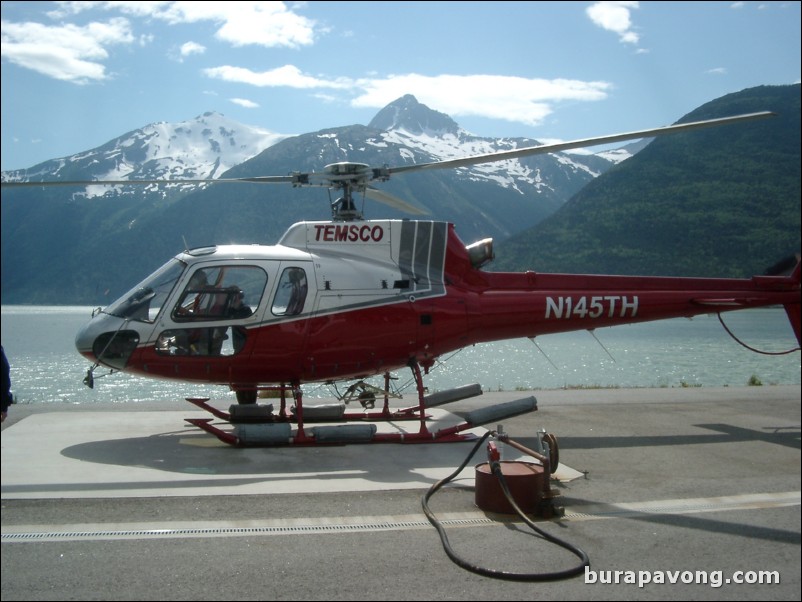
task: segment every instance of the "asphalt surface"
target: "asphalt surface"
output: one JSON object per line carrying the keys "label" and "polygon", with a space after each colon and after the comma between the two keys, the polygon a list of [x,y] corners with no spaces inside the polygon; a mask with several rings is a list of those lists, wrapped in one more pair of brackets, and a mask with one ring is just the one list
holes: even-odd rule
{"label": "asphalt surface", "polygon": [[[450,404],[434,417],[446,422],[480,406],[535,395],[539,411],[502,421],[505,429],[518,443],[535,448],[539,428],[555,434],[559,442],[561,465],[552,484],[566,516],[549,520],[536,518],[536,527],[587,554],[591,566],[586,572],[575,553],[536,534],[516,516],[496,514],[476,506],[475,466],[485,461],[484,447],[468,460],[473,443],[377,444],[296,448],[234,448],[182,420],[204,414],[184,401],[167,404],[14,405],[2,431],[2,600],[433,600],[438,599],[729,600],[800,600],[800,385],[729,388],[619,389],[490,393]],[[452,549],[467,569],[452,560],[422,509],[422,497],[434,483],[455,471],[467,459],[466,469],[429,499],[430,511],[443,522]],[[578,568],[577,576],[545,581],[538,577]],[[522,459],[507,448],[505,459]],[[472,570],[499,572],[490,577]]]}

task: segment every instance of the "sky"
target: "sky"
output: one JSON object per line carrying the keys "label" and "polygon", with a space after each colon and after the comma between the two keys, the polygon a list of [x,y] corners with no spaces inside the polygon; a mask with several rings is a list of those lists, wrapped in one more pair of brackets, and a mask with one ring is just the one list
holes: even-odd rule
{"label": "sky", "polygon": [[800,82],[800,2],[376,2],[229,2],[210,2],[2,2],[1,170],[20,169],[94,148],[150,123],[186,121],[209,111],[280,134],[302,134],[326,128],[368,123],[381,108],[407,93],[431,108],[450,115],[461,127],[480,137],[532,137],[544,143],[626,132],[672,124],[703,103],[757,85],[786,85]]}

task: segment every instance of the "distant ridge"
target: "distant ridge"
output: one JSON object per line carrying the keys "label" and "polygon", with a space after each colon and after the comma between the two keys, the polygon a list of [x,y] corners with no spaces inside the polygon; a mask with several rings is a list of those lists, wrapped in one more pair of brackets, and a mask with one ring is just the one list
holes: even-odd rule
{"label": "distant ridge", "polygon": [[721,97],[700,107],[679,120],[692,121],[766,110],[777,112],[777,117],[757,122],[658,138],[636,156],[594,180],[548,219],[499,245],[493,269],[530,270],[549,272],[612,273],[627,274],[744,277],[760,274],[773,263],[800,250],[801,181],[800,166],[800,85],[758,87]]}

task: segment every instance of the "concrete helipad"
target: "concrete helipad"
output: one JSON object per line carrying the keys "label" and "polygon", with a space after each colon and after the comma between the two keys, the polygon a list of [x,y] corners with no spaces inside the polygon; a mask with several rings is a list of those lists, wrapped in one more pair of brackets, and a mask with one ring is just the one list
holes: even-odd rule
{"label": "concrete helipad", "polygon": [[[464,460],[472,443],[335,445],[323,447],[268,447],[240,448],[229,446],[211,435],[186,423],[184,418],[207,418],[209,414],[188,407],[185,411],[116,412],[102,411],[56,411],[32,415],[3,434],[3,464],[2,499],[235,495],[291,494],[340,491],[349,492],[389,489],[422,489],[447,476]],[[430,424],[442,429],[461,422],[459,417],[434,407]],[[415,432],[419,425],[415,420],[380,426],[385,430]],[[473,480],[474,463],[464,470],[464,478]],[[577,474],[564,467],[560,478],[575,478]],[[478,427],[464,432],[479,437],[485,430]],[[478,454],[475,464],[486,461],[485,454]],[[230,426],[216,421],[220,429],[231,430]]]}
{"label": "concrete helipad", "polygon": [[[505,430],[518,442],[532,448],[540,427],[557,436],[566,476],[552,483],[566,514],[560,521],[538,521],[544,530],[586,551],[592,572],[563,580],[540,582],[482,577],[451,562],[421,508],[422,494],[435,482],[457,470],[474,444],[374,444],[303,448],[234,448],[183,421],[208,415],[185,403],[102,406],[13,406],[2,432],[2,600],[102,599],[321,599],[421,600],[444,599],[800,600],[800,386],[774,387],[537,391],[538,411],[504,421]],[[485,460],[480,452],[452,484],[431,498],[431,510],[445,523],[454,550],[473,564],[529,575],[575,567],[578,558],[538,536],[534,538],[522,522],[477,508],[474,497],[474,465]],[[437,419],[447,423],[476,408],[530,394],[492,393],[439,408]]]}

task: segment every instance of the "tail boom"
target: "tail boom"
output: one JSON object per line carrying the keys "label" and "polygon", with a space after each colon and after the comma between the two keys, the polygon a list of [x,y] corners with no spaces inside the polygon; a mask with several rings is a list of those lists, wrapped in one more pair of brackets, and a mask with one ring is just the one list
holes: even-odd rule
{"label": "tail boom", "polygon": [[624,324],[772,306],[784,306],[798,341],[800,337],[800,270],[798,265],[790,276],[755,276],[750,279],[721,279],[592,275],[488,273],[487,289],[476,298],[476,304],[468,315],[481,338],[476,342],[580,330]]}

